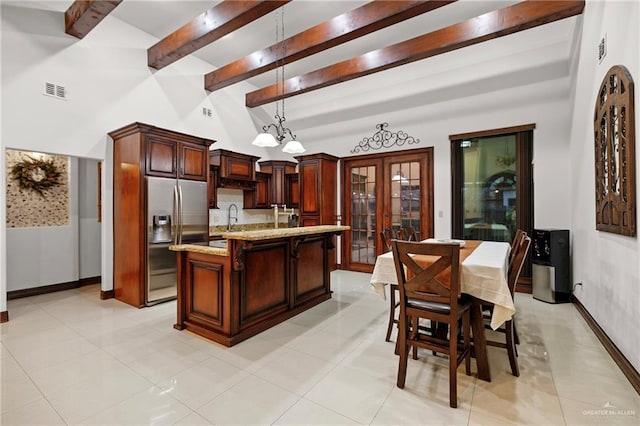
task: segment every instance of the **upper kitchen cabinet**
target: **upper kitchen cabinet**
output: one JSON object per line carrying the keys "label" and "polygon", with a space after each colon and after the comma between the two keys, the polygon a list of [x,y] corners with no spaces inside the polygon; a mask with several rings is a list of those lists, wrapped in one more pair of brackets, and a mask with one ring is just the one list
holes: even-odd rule
{"label": "upper kitchen cabinet", "polygon": [[271,196],[271,182],[272,176],[268,173],[256,172],[256,184],[254,190],[244,191],[243,197],[245,209],[269,209],[273,203]]}
{"label": "upper kitchen cabinet", "polygon": [[337,189],[337,162],[340,158],[321,153],[295,157],[298,162],[299,187],[300,201],[299,206],[300,226],[324,225],[332,225],[336,224]]}
{"label": "upper kitchen cabinet", "polygon": [[270,200],[271,204],[286,205],[289,207],[294,207],[289,193],[288,186],[287,175],[294,174],[296,170],[297,163],[286,161],[263,161],[259,162],[260,171],[271,175],[269,192],[270,192]]}
{"label": "upper kitchen cabinet", "polygon": [[218,173],[216,185],[218,187],[231,188],[247,190],[251,190],[255,188],[256,182],[256,163],[259,157],[229,151],[220,149],[210,151],[210,165],[218,167]]}
{"label": "upper kitchen cabinet", "polygon": [[145,174],[151,176],[206,181],[208,173],[208,147],[213,141],[200,138],[151,126],[135,123],[131,125],[145,138]]}

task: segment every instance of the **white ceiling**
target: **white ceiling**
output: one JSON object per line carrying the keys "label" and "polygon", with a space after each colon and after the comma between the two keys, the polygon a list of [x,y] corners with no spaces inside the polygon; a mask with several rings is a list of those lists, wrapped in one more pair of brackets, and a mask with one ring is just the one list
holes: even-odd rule
{"label": "white ceiling", "polygon": [[[454,3],[416,17],[288,65],[284,68],[286,78],[301,74],[390,45],[487,12],[516,3],[517,1],[493,1],[461,0]],[[214,5],[220,1],[160,0],[124,0],[110,15],[161,39]],[[198,51],[194,54],[216,67],[224,65],[236,59],[273,44],[276,40],[276,14],[273,12]],[[368,1],[339,0],[295,0],[284,6],[285,28],[285,38],[347,11],[363,5]],[[15,6],[39,8],[63,12],[72,4],[72,0],[27,1],[2,0],[2,3]],[[576,18],[568,18],[553,26],[558,41],[572,39]],[[275,83],[275,70],[247,80],[258,88]],[[537,32],[527,30],[534,38]]]}

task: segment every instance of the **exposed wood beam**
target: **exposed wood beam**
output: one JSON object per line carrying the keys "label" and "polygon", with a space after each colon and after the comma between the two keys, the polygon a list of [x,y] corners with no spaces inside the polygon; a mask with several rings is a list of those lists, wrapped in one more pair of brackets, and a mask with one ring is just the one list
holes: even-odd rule
{"label": "exposed wood beam", "polygon": [[246,107],[255,107],[279,100],[371,74],[426,58],[525,30],[569,17],[581,14],[584,8],[584,1],[536,1],[523,2],[476,17],[409,40],[367,53],[361,56],[340,62],[284,81],[284,85],[275,84],[246,94]]}
{"label": "exposed wood beam", "polygon": [[80,39],[87,35],[99,22],[121,3],[122,0],[75,0],[65,13],[65,32]]}
{"label": "exposed wood beam", "polygon": [[258,51],[239,59],[205,75],[205,90],[214,91],[274,69],[278,66],[296,61],[332,47],[336,46],[413,17],[454,2],[455,0],[443,1],[425,0],[399,1],[376,0],[317,25],[266,48]]}
{"label": "exposed wood beam", "polygon": [[148,49],[148,66],[158,70],[182,58],[261,17],[282,6],[292,0],[268,0],[250,1],[226,0],[209,9],[191,21],[169,35]]}

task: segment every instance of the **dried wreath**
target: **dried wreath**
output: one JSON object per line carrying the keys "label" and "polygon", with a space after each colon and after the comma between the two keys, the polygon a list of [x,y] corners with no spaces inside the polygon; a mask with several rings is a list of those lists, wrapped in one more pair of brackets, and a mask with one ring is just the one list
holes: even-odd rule
{"label": "dried wreath", "polygon": [[10,174],[13,179],[17,180],[21,189],[30,189],[35,191],[44,197],[44,192],[54,186],[60,185],[59,178],[61,173],[54,163],[53,158],[47,161],[35,159],[31,157],[27,157],[13,166]]}

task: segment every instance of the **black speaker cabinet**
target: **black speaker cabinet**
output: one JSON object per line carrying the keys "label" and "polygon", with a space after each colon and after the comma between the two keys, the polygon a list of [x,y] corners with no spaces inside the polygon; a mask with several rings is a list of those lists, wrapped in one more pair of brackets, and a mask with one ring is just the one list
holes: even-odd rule
{"label": "black speaker cabinet", "polygon": [[533,298],[551,303],[569,302],[571,293],[570,252],[569,230],[557,229],[535,229],[533,232],[532,271]]}

